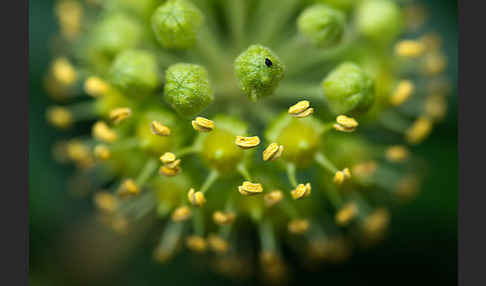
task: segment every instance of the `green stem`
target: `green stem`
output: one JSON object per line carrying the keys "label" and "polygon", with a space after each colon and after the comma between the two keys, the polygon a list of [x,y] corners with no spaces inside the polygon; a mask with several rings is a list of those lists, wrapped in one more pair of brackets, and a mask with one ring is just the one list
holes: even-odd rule
{"label": "green stem", "polygon": [[326,170],[330,172],[330,173],[334,175],[337,171],[339,171],[334,165],[323,153],[319,152],[315,155],[315,158],[314,158],[317,163]]}
{"label": "green stem", "polygon": [[194,232],[199,236],[204,236],[204,219],[202,213],[202,209],[198,208],[194,208],[193,211],[193,222]]}
{"label": "green stem", "polygon": [[245,165],[242,163],[237,166],[237,171],[243,176],[245,180],[250,181],[252,181],[251,176]]}
{"label": "green stem", "polygon": [[214,183],[218,179],[219,175],[218,171],[214,169],[213,168],[207,177],[200,190],[201,192],[205,193]]}
{"label": "green stem", "polygon": [[289,181],[294,188],[297,187],[296,172],[296,168],[294,164],[290,163],[288,163],[287,166],[287,173]]}
{"label": "green stem", "polygon": [[141,172],[138,176],[135,182],[136,182],[137,186],[141,187],[145,184],[147,180],[151,178],[157,169],[158,165],[157,159],[151,158],[144,166]]}

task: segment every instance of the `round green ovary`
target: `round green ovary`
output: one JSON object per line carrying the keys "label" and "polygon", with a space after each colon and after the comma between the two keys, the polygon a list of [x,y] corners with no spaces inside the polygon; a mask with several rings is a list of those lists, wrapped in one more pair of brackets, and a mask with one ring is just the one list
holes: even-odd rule
{"label": "round green ovary", "polygon": [[202,156],[205,162],[212,168],[224,173],[235,171],[236,165],[241,162],[244,154],[242,150],[234,144],[235,135],[225,130],[217,129],[209,133],[204,139],[202,146]]}
{"label": "round green ovary", "polygon": [[300,119],[293,119],[287,126],[283,128],[277,139],[277,143],[283,145],[284,149],[282,156],[283,160],[293,163],[299,167],[307,167],[313,160],[320,143],[320,134],[314,129],[312,125],[308,124]]}

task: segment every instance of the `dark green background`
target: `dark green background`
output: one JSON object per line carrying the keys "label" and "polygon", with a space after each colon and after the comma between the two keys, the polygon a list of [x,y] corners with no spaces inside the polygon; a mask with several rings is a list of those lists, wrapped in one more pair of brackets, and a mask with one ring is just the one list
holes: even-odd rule
{"label": "dark green background", "polygon": [[[114,271],[107,273],[95,281],[84,274],[87,265],[69,265],[65,258],[69,255],[62,246],[65,236],[85,218],[91,207],[89,199],[77,200],[67,193],[67,179],[73,170],[52,161],[50,152],[52,143],[61,138],[67,138],[70,134],[61,134],[46,125],[44,118],[44,110],[50,103],[42,88],[42,76],[50,59],[48,38],[55,32],[56,26],[53,16],[53,0],[31,0],[29,12],[30,23],[29,44],[30,69],[29,150],[30,254],[29,260],[31,285],[169,285],[198,285],[202,284],[221,285],[243,285],[252,281],[236,281],[192,269],[186,257],[180,256],[168,265],[161,266],[152,262],[150,254],[153,246],[150,242],[142,243],[132,255]],[[297,268],[296,281],[301,285],[316,283],[320,285],[443,285],[457,285],[457,208],[458,186],[457,121],[457,89],[450,101],[449,113],[446,121],[435,129],[433,135],[423,144],[413,150],[429,161],[429,173],[421,194],[418,199],[394,212],[390,236],[384,243],[373,249],[359,252],[346,264],[329,267],[311,273]],[[428,1],[433,25],[444,35],[449,62],[448,76],[457,84],[457,1],[436,0]]]}

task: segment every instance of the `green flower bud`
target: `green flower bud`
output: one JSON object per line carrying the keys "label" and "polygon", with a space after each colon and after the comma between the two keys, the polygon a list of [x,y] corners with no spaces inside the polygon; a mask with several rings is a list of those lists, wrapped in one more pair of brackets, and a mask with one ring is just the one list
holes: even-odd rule
{"label": "green flower bud", "polygon": [[166,81],[164,91],[166,101],[181,115],[191,117],[199,113],[214,100],[213,91],[209,81],[207,70],[203,67],[198,65],[192,64],[179,63],[171,66],[166,70],[165,81]]}
{"label": "green flower bud", "polygon": [[104,56],[111,59],[119,53],[125,50],[135,48],[141,41],[143,33],[143,29],[138,21],[128,15],[121,13],[113,13],[115,14],[110,14],[104,17],[103,20],[94,27],[93,33],[89,43],[97,54]]}
{"label": "green flower bud", "polygon": [[160,82],[157,60],[154,55],[146,51],[140,50],[128,50],[119,54],[116,58],[111,67],[109,76],[112,84],[121,90],[130,93],[145,93],[150,92],[159,86]]}
{"label": "green flower bud", "polygon": [[340,11],[321,4],[317,4],[305,9],[300,15],[297,21],[298,31],[305,37],[314,44],[321,47],[328,47],[333,46],[339,43],[344,33],[345,23],[345,15]]}
{"label": "green flower bud", "polygon": [[290,116],[286,113],[282,113],[271,125],[264,135],[269,142],[275,142],[280,145],[283,145],[284,149],[281,159],[293,163],[298,167],[306,167],[314,160],[314,156],[318,149],[321,143],[321,135],[324,129],[322,124],[316,119],[312,117],[300,118],[295,118]]}
{"label": "green flower bud", "polygon": [[387,0],[368,0],[363,2],[357,9],[356,15],[357,27],[362,34],[376,41],[381,41],[386,42],[394,38],[401,32],[402,26],[402,17],[399,6],[395,2]]}
{"label": "green flower bud", "polygon": [[317,2],[324,3],[329,5],[333,7],[341,10],[348,11],[352,9],[359,1],[355,0],[317,0],[319,1],[314,1]]}
{"label": "green flower bud", "polygon": [[200,147],[201,151],[201,156],[206,164],[222,173],[230,173],[235,171],[237,166],[244,158],[245,152],[235,144],[235,137],[238,135],[244,136],[246,134],[247,126],[241,121],[225,116],[218,116],[214,119],[216,128],[208,133],[200,133],[197,143]]}
{"label": "green flower bud", "polygon": [[203,22],[203,15],[198,8],[188,1],[184,0],[168,0],[167,2],[158,7],[152,16],[151,22],[153,31],[157,39],[162,46],[169,48],[183,49],[193,46],[197,39],[197,35]]}
{"label": "green flower bud", "polygon": [[235,61],[235,71],[242,91],[254,101],[261,97],[267,96],[273,93],[277,87],[280,80],[284,77],[285,67],[281,61],[275,53],[269,49],[260,45],[252,45],[245,51],[238,56]]}
{"label": "green flower bud", "polygon": [[336,114],[349,114],[347,115],[359,114],[368,110],[372,105],[374,101],[374,86],[373,81],[360,67],[353,63],[347,62],[340,65],[328,74],[321,84],[324,90],[324,94],[331,111]]}

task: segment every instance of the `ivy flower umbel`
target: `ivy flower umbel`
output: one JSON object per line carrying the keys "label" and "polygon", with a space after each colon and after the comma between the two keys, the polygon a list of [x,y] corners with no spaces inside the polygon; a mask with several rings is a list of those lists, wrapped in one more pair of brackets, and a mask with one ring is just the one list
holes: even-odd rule
{"label": "ivy flower umbel", "polygon": [[[72,0],[64,0],[58,9],[61,36],[65,41],[62,55],[56,55],[46,75],[46,87],[50,96],[58,102],[46,111],[47,120],[55,127],[66,130],[82,121],[92,122],[91,137],[82,136],[55,145],[54,155],[57,160],[74,162],[81,174],[97,173],[94,202],[105,222],[116,231],[126,232],[143,217],[153,215],[166,223],[159,242],[154,249],[154,258],[163,263],[179,251],[178,244],[197,254],[208,253],[216,258],[212,265],[216,271],[235,276],[262,272],[268,281],[279,282],[291,276],[282,248],[288,246],[311,265],[320,261],[339,262],[349,258],[355,246],[368,245],[384,238],[390,218],[388,207],[395,202],[409,200],[418,193],[421,179],[413,149],[406,144],[417,144],[424,140],[446,112],[447,81],[441,74],[446,66],[439,41],[431,35],[415,36],[421,23],[409,24],[415,19],[402,19],[402,6],[390,0],[327,1],[323,4],[300,5],[298,0],[259,0],[253,8],[244,0],[221,1],[201,0],[136,1],[110,0],[98,5]],[[368,135],[387,131],[390,145],[380,144]],[[414,34],[407,34],[406,27],[414,27]],[[68,100],[76,97],[76,103],[66,104]],[[366,195],[371,188],[374,196]]]}

